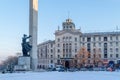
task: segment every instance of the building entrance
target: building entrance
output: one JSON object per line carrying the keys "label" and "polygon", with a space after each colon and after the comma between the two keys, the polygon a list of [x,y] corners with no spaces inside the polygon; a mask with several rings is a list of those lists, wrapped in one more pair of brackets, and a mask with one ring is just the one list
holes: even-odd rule
{"label": "building entrance", "polygon": [[70,68],[70,64],[69,61],[65,61],[65,68]]}

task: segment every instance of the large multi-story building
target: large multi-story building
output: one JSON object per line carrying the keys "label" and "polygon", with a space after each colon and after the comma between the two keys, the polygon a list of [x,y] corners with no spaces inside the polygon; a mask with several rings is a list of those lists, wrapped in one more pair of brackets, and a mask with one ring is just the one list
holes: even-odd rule
{"label": "large multi-story building", "polygon": [[116,61],[118,59],[120,59],[120,32],[104,32],[86,33],[82,33],[80,30],[75,28],[75,24],[73,23],[71,19],[67,19],[62,25],[62,30],[59,30],[55,31],[55,40],[53,41],[50,40],[45,42],[38,45],[38,68],[42,68],[55,67],[56,65],[60,65],[71,64],[73,60],[79,52],[82,47],[86,48],[86,49],[90,54],[89,58],[90,62],[94,55],[92,54],[97,53],[101,54],[99,55],[100,59],[104,61],[104,60],[111,61],[109,60]]}

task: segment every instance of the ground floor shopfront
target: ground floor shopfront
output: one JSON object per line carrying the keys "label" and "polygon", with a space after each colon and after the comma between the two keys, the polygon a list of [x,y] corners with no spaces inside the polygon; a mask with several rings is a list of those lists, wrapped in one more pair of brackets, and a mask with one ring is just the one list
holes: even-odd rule
{"label": "ground floor shopfront", "polygon": [[106,66],[110,63],[108,62],[114,62],[112,63],[117,64],[116,61],[116,60],[103,59],[96,61],[93,59],[82,60],[73,58],[62,58],[58,61],[60,62],[56,65],[61,65],[66,68],[79,68],[88,66],[99,67]]}
{"label": "ground floor shopfront", "polygon": [[82,59],[70,58],[61,58],[57,60],[56,60],[51,63],[47,62],[50,61],[50,60],[47,61],[46,59],[46,62],[42,63],[39,63],[38,65],[38,69],[44,69],[51,68],[55,68],[58,66],[56,65],[63,66],[65,68],[79,68],[88,66],[99,67],[103,66],[107,66],[110,61],[111,61],[116,64],[119,62],[120,65],[120,59],[118,62],[117,60],[119,59],[102,59],[97,61],[97,60],[91,58],[85,59],[87,60]]}

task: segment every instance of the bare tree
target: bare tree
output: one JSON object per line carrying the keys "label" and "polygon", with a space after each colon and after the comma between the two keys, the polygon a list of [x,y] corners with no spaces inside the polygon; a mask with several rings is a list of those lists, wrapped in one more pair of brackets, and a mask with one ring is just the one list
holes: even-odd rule
{"label": "bare tree", "polygon": [[8,58],[7,59],[3,61],[1,65],[2,69],[6,69],[9,70],[13,69],[13,67],[17,64],[18,60],[18,57],[16,56],[8,56]]}

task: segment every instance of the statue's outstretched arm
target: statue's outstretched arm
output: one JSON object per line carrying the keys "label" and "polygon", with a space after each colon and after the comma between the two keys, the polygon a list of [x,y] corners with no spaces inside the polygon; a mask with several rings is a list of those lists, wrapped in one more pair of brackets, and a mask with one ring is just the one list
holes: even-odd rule
{"label": "statue's outstretched arm", "polygon": [[27,39],[29,38],[32,37],[31,35],[26,38]]}

